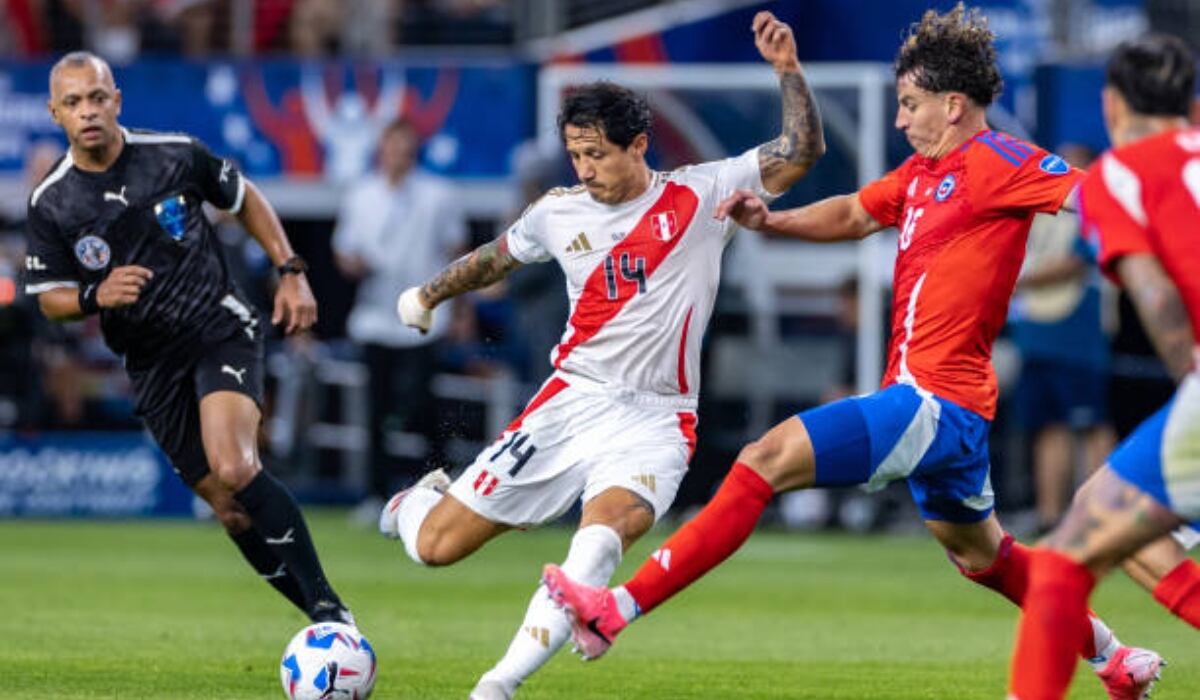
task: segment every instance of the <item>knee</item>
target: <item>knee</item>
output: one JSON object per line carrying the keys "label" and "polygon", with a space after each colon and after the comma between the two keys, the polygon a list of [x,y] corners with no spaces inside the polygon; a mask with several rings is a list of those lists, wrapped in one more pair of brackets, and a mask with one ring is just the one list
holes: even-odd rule
{"label": "knee", "polygon": [[811,480],[802,478],[801,465],[784,441],[775,436],[769,434],[744,446],[738,456],[738,461],[756,472],[774,488],[776,492],[811,485]]}
{"label": "knee", "polygon": [[218,456],[214,458],[210,457],[209,466],[219,485],[230,493],[236,493],[244,488],[253,480],[259,469],[257,461],[251,456]]}
{"label": "knee", "polygon": [[620,487],[613,487],[585,504],[580,522],[580,532],[589,527],[598,526],[617,535],[624,548],[628,548],[654,526],[656,518],[655,506],[649,501],[636,493]]}
{"label": "knee", "polygon": [[[427,527],[423,525],[418,534],[415,550],[415,554],[420,563],[430,567],[444,567],[455,563],[462,558],[462,554],[454,544],[453,539],[444,531],[434,527]],[[410,549],[410,554],[414,553]]]}

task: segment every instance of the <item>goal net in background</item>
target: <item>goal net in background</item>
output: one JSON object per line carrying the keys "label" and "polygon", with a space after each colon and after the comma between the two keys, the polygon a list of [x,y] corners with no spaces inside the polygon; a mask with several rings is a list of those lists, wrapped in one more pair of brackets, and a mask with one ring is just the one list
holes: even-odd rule
{"label": "goal net in background", "polygon": [[[745,406],[742,430],[760,435],[784,413],[822,400],[832,386],[843,382],[856,392],[874,391],[881,375],[884,349],[884,299],[890,282],[894,245],[889,237],[876,235],[856,243],[814,244],[788,240],[769,240],[746,231],[736,236],[727,255],[716,316],[709,334],[710,352],[705,391]],[[781,118],[778,77],[767,65],[690,64],[663,66],[605,65],[548,66],[539,75],[537,123],[539,146],[548,156],[562,152],[555,122],[566,88],[603,78],[646,94],[654,115],[649,158],[658,170],[728,157],[777,137]],[[828,152],[811,173],[773,206],[786,208],[853,191],[883,174],[887,169],[892,99],[890,65],[875,63],[805,64],[805,75],[818,100],[824,124]],[[857,279],[857,327],[839,307],[840,290]]]}

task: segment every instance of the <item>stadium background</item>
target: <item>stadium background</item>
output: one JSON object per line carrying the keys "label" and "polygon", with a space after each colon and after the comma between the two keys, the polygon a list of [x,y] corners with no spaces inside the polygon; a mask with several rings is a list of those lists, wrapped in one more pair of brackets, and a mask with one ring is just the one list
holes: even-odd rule
{"label": "stadium background", "polygon": [[[100,344],[94,322],[64,329],[47,325],[19,290],[24,206],[32,178],[63,144],[45,109],[47,68],[57,53],[84,45],[110,57],[125,100],[122,122],[129,126],[190,132],[239,163],[279,210],[296,247],[309,260],[322,318],[310,339],[272,344],[270,412],[264,433],[267,461],[309,500],[351,504],[364,495],[366,473],[365,374],[344,328],[356,289],[334,267],[329,241],[344,188],[372,166],[373,133],[397,113],[410,118],[424,139],[422,166],[453,181],[476,243],[494,236],[522,207],[521,181],[557,185],[572,180],[545,119],[539,120],[539,76],[556,67],[583,66],[618,79],[629,65],[758,64],[746,26],[756,10],[769,7],[795,28],[801,59],[811,66],[852,63],[884,74],[903,28],[926,8],[926,2],[620,2],[359,1],[339,4],[320,0],[40,2],[5,2],[0,46],[0,323],[4,360],[0,370],[0,515],[187,513],[191,499],[149,463],[157,458],[138,435],[121,369]],[[888,244],[869,284],[873,306],[854,296],[859,264],[853,250],[783,246],[778,282],[759,290],[735,253],[708,341],[701,446],[679,504],[702,502],[740,444],[783,415],[847,388],[869,389],[879,366],[854,362],[855,339],[866,338],[877,358],[883,341]],[[1052,147],[1070,142],[1102,148],[1106,141],[1097,103],[1104,50],[1151,27],[1194,35],[1200,12],[1184,0],[1006,0],[982,5],[995,32],[1007,90],[991,116],[995,125]],[[541,303],[542,323],[519,316],[532,294],[558,295],[556,284],[523,283],[520,276],[508,291],[464,299],[461,328],[442,347],[438,423],[452,463],[461,464],[505,422],[546,372],[545,355],[559,328],[562,309]],[[713,155],[686,125],[700,119],[724,156],[772,137],[779,115],[770,89],[743,100],[731,92],[685,95],[657,113],[654,160],[660,168]],[[995,479],[1004,510],[1024,509],[1030,502],[1027,438],[1004,409],[997,420]],[[786,202],[795,203],[853,188],[864,175],[832,138],[833,151]],[[231,260],[246,290],[265,303],[272,282],[266,260],[236,227],[221,226]],[[890,127],[894,101],[886,92],[879,104],[886,168],[906,157],[907,146]],[[420,458],[426,444],[398,431],[390,443],[398,457]],[[748,336],[766,367],[750,378],[738,372]],[[845,518],[860,525],[876,524],[875,506],[866,503]],[[838,96],[820,90],[831,131],[843,114],[832,109]],[[1016,366],[1005,345],[997,355],[1009,389]],[[859,325],[847,305],[867,310],[870,321]],[[1137,372],[1154,375],[1152,362],[1139,361]]]}
{"label": "stadium background", "polygon": [[[475,244],[493,237],[522,208],[524,187],[570,183],[571,171],[556,149],[548,149],[542,87],[551,71],[582,67],[618,81],[634,66],[693,66],[753,66],[764,74],[748,30],[754,12],[768,8],[793,27],[805,66],[849,66],[863,74],[885,74],[903,30],[928,7],[949,8],[953,3],[910,0],[759,2],[736,0],[348,0],[6,0],[0,10],[0,554],[22,561],[17,541],[33,537],[38,551],[55,547],[62,532],[25,518],[205,518],[136,422],[120,363],[103,348],[95,321],[61,327],[47,323],[20,290],[25,202],[33,182],[65,144],[46,111],[48,67],[61,52],[86,47],[109,58],[124,96],[123,125],[193,133],[219,154],[235,158],[277,208],[296,248],[308,261],[322,319],[311,336],[271,342],[263,459],[307,504],[343,507],[317,520],[353,542],[357,525],[343,525],[367,494],[366,373],[344,326],[356,289],[334,266],[330,239],[344,190],[373,164],[373,133],[397,114],[410,118],[424,140],[420,164],[454,183]],[[882,351],[889,238],[868,265],[853,246],[822,252],[783,243],[765,289],[739,262],[764,258],[735,248],[707,341],[699,449],[674,513],[704,502],[742,443],[790,412],[875,383],[867,358]],[[992,0],[979,3],[995,31],[1006,91],[990,116],[994,125],[1052,148],[1066,143],[1107,146],[1098,104],[1104,55],[1118,42],[1153,28],[1200,42],[1200,5],[1186,0]],[[517,279],[510,286],[461,300],[455,331],[441,343],[437,423],[452,465],[461,466],[513,415],[547,371],[546,354],[565,312],[541,301],[562,295],[556,281]],[[663,168],[713,154],[688,125],[699,119],[725,156],[772,137],[780,116],[773,91],[742,95],[670,85],[657,86],[653,163]],[[1019,533],[1033,530],[1030,443],[1010,401],[1021,358],[1007,337],[996,352],[1003,400],[993,433],[993,470],[1000,508]],[[869,499],[852,491],[779,503],[771,521],[789,527],[906,531],[916,525],[902,487]],[[1171,389],[1139,330],[1112,294],[1108,333],[1113,346],[1111,411],[1118,424]],[[795,203],[854,188],[863,176],[855,145],[834,146],[825,161],[784,202]],[[242,286],[265,306],[273,283],[269,262],[237,226],[221,225],[222,238]],[[895,103],[888,84],[880,84],[882,165],[890,169],[909,153],[891,126]],[[397,458],[423,459],[427,445],[420,437],[397,430],[387,444]],[[531,327],[520,313],[526,305],[538,309]],[[830,88],[819,100],[849,99]],[[863,283],[862,270],[883,272]]]}

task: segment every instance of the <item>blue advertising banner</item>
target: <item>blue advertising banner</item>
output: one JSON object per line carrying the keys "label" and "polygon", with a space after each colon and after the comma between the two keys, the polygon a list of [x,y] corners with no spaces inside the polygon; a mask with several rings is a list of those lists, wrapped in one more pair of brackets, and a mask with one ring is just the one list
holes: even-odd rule
{"label": "blue advertising banner", "polygon": [[[384,126],[399,115],[408,118],[426,140],[423,158],[426,168],[449,177],[498,178],[509,174],[512,149],[534,134],[534,67],[510,61],[464,64],[443,61],[425,66],[387,62],[303,62],[287,60],[200,63],[158,59],[113,69],[123,96],[122,123],[128,127],[187,132],[202,139],[217,154],[237,159],[248,175],[326,180],[343,183],[370,168],[376,139]],[[0,176],[20,173],[28,146],[39,139],[62,139],[47,111],[49,62],[0,62]]]}
{"label": "blue advertising banner", "polygon": [[71,516],[104,517],[193,516],[193,494],[174,473],[165,457],[143,433],[45,433],[34,436],[0,435],[0,517],[62,517]]}

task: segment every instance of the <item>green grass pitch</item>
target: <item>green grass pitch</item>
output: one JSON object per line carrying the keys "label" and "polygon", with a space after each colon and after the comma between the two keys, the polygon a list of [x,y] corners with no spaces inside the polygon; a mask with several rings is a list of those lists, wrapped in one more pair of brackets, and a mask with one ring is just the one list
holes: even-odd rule
{"label": "green grass pitch", "polygon": [[[1017,612],[1000,598],[959,578],[930,538],[832,536],[759,532],[729,563],[627,631],[608,657],[588,665],[563,652],[522,689],[522,700],[642,698],[787,698],[821,700],[1001,700]],[[171,522],[36,522],[0,521],[0,696],[22,700],[279,698],[278,659],[288,639],[305,620],[252,575],[215,524]],[[444,570],[424,570],[406,561],[398,545],[348,525],[342,512],[310,511],[311,524],[328,571],[380,655],[376,698],[465,698],[477,678],[507,648],[545,561],[561,560],[570,535],[562,529],[507,534],[464,563]],[[1125,641],[1154,646],[1171,660],[1155,699],[1179,700],[1200,698],[1200,649],[1194,631],[1170,616],[1120,574],[1104,583],[1093,602]],[[656,530],[628,555],[617,576],[625,578],[668,532]],[[1104,698],[1098,682],[1081,666],[1071,699]]]}

